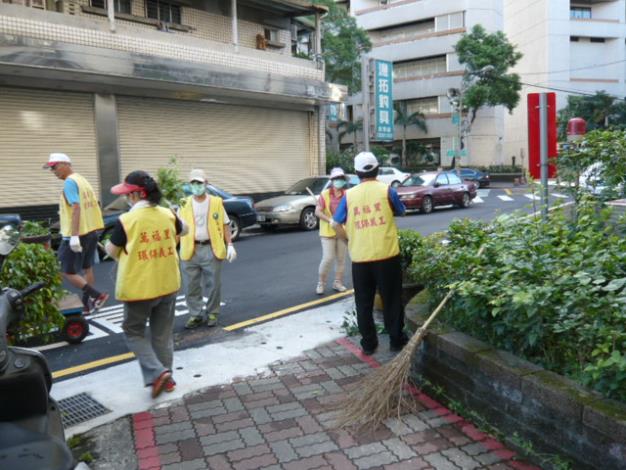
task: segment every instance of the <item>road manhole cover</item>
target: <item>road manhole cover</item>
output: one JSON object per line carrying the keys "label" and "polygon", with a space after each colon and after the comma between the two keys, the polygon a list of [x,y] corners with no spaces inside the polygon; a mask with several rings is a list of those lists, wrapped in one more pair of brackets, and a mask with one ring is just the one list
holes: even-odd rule
{"label": "road manhole cover", "polygon": [[85,393],[80,394],[59,400],[58,403],[62,416],[63,424],[65,428],[87,421],[111,412],[101,404]]}

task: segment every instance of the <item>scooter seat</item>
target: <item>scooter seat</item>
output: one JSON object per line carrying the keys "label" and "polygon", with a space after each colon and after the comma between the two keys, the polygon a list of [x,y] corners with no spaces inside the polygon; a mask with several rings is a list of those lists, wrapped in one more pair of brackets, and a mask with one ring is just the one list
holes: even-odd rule
{"label": "scooter seat", "polygon": [[13,423],[0,423],[0,468],[7,469],[70,470],[74,467],[74,460],[70,451],[62,440],[56,437],[28,430]]}
{"label": "scooter seat", "polygon": [[28,367],[18,371],[14,371],[6,375],[0,375],[0,422],[19,420],[35,415],[46,415],[48,406],[49,386],[47,385],[45,363],[34,357],[29,362]]}

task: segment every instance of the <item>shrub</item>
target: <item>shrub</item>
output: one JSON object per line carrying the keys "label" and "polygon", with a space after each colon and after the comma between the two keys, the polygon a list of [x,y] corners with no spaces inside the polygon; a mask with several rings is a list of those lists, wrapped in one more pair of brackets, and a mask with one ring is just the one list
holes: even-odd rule
{"label": "shrub", "polygon": [[[626,401],[626,332],[624,328],[626,317],[626,241],[606,222],[609,216],[608,209],[599,210],[594,201],[584,200],[578,211],[578,218],[575,223],[563,210],[552,212],[548,224],[532,219],[522,221],[503,216],[490,225],[468,220],[452,222],[448,235],[449,243],[443,246],[436,238],[426,237],[414,248],[410,270],[412,280],[429,288],[433,307],[441,300],[450,287],[458,289],[448,304],[443,320],[460,330],[590,386],[609,397]],[[476,255],[481,244],[487,248],[479,260]]]}
{"label": "shrub", "polygon": [[0,274],[0,284],[19,290],[37,282],[46,282],[46,287],[27,297],[24,314],[18,323],[11,330],[17,341],[26,339],[31,336],[41,336],[46,337],[53,329],[62,327],[64,320],[56,305],[63,295],[62,282],[58,262],[54,252],[39,244],[30,244],[22,243],[14,249],[6,260]]}

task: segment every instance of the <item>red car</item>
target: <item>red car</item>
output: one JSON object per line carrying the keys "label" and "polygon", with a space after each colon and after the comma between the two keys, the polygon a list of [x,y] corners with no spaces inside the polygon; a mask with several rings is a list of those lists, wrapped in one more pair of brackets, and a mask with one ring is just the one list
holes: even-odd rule
{"label": "red car", "polygon": [[413,174],[403,182],[400,186],[396,188],[401,201],[405,204],[407,210],[419,210],[424,213],[430,213],[436,206],[456,205],[462,208],[467,208],[476,196],[476,184],[468,181],[462,181],[455,172],[449,171],[443,172],[429,172],[418,174]]}

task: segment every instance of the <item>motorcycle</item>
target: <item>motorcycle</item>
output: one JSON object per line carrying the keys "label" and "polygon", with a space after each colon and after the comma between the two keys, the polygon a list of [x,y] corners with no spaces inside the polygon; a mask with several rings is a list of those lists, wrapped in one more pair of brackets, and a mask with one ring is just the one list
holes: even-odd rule
{"label": "motorcycle", "polygon": [[[37,283],[19,291],[4,286],[0,292],[0,469],[49,470],[70,470],[74,468],[74,459],[70,450],[66,444],[61,413],[56,401],[50,396],[52,377],[45,357],[38,351],[16,347],[9,347],[6,335],[8,325],[19,318],[23,311],[25,299],[31,294],[44,287],[44,283]],[[19,230],[16,223],[7,223],[0,227],[0,272],[6,258],[19,242]]]}

